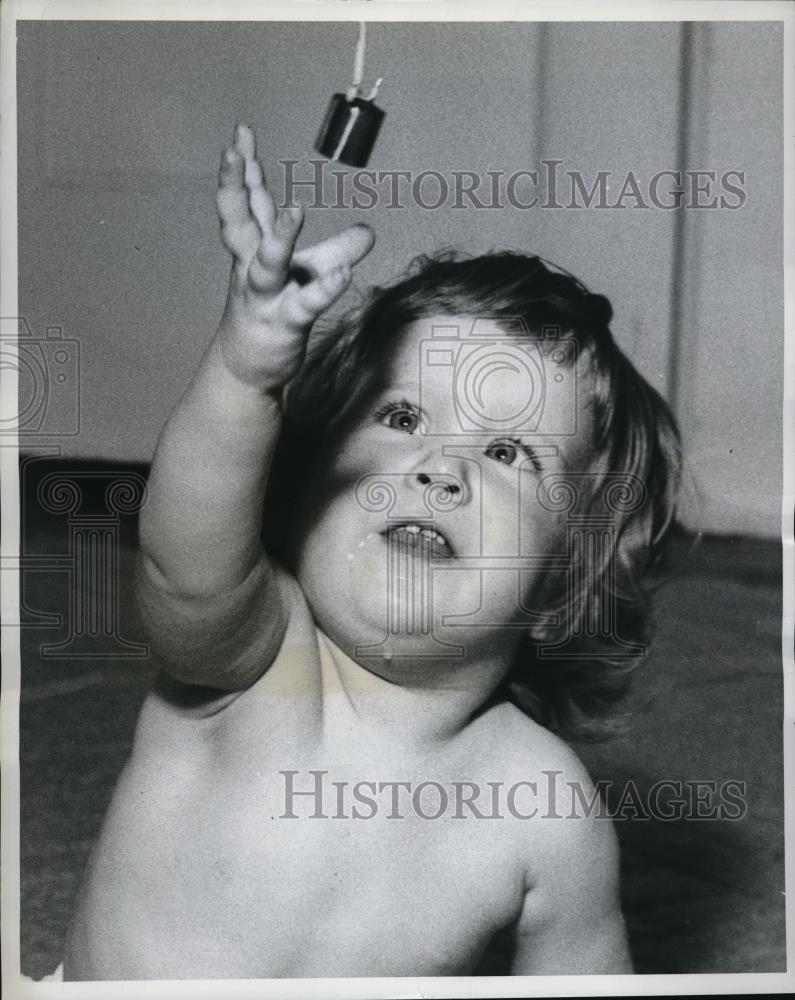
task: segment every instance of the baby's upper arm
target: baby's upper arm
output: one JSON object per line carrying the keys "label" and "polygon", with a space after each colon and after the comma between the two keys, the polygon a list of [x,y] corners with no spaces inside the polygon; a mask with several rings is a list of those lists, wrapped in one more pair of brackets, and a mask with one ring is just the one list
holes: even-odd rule
{"label": "baby's upper arm", "polygon": [[[620,907],[618,842],[610,819],[604,809],[595,808],[590,812],[574,796],[573,803],[568,799],[539,820],[541,833],[532,843],[532,858],[528,858],[528,885],[516,930],[512,974],[627,974],[633,971]],[[593,784],[580,762],[571,754],[568,765],[558,778],[561,787],[569,787],[567,783],[577,784],[588,802],[594,794]]]}
{"label": "baby's upper arm", "polygon": [[[285,626],[277,649],[272,653],[254,645],[246,655],[251,657],[250,669],[244,659],[231,665],[238,672],[232,678],[227,667],[227,686],[182,680],[161,668],[142,712],[143,728],[160,727],[157,741],[161,747],[165,724],[179,746],[188,731],[174,725],[174,721],[189,723],[191,735],[199,731],[191,723],[197,720],[209,721],[210,725],[202,728],[207,735],[230,732],[230,725],[239,732],[263,725],[264,711],[272,723],[273,712],[282,717],[287,704],[294,726],[315,726],[322,699],[321,658],[317,629],[304,595],[296,580],[282,569],[277,570],[284,603]],[[234,710],[231,714],[225,710],[234,704]]]}

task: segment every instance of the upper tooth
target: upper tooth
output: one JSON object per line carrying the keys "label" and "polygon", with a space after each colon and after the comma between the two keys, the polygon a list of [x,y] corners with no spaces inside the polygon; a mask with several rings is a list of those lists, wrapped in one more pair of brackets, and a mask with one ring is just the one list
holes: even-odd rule
{"label": "upper tooth", "polygon": [[445,544],[446,542],[443,536],[433,529],[427,528],[423,528],[422,531],[423,535],[424,535],[432,540],[438,541],[441,544]]}
{"label": "upper tooth", "polygon": [[398,526],[395,530],[404,531],[412,535],[416,535],[420,534],[424,537],[431,541],[435,541],[442,545],[447,546],[446,539],[436,530],[426,526],[421,526],[415,523],[411,523]]}

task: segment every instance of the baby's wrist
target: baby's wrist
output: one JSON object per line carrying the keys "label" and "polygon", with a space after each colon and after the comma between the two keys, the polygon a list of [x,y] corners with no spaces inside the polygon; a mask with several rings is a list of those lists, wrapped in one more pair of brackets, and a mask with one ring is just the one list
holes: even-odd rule
{"label": "baby's wrist", "polygon": [[288,380],[279,373],[252,362],[246,355],[245,348],[226,335],[220,328],[211,349],[213,364],[222,368],[225,380],[229,381],[232,386],[243,392],[256,394],[265,398],[269,398],[280,404],[285,384]]}

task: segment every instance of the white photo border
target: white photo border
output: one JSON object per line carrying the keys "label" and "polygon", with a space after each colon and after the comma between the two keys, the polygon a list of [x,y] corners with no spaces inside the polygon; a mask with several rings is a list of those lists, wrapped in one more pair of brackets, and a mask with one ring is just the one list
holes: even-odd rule
{"label": "white photo border", "polygon": [[[783,569],[782,659],[784,688],[783,730],[785,807],[787,951],[787,973],[765,973],[581,976],[215,980],[73,983],[31,982],[20,975],[19,738],[20,650],[18,578],[13,569],[18,564],[20,520],[17,441],[7,436],[0,451],[0,478],[2,482],[2,643],[3,679],[0,712],[0,761],[2,765],[2,993],[11,1000],[21,998],[100,1000],[179,998],[282,998],[424,998],[534,996],[540,997],[776,993],[795,992],[795,683],[795,557],[793,527],[795,501],[795,256],[793,252],[793,188],[795,184],[795,5],[785,2],[703,2],[699,0],[671,0],[553,3],[492,1],[487,5],[469,0],[295,0],[240,0],[230,9],[217,0],[51,0],[47,5],[26,0],[5,0],[0,11],[0,45],[2,110],[0,120],[1,165],[0,316],[17,316],[16,27],[17,20],[208,21],[636,21],[774,21],[783,23],[784,42],[783,121],[785,318],[782,521]],[[16,408],[16,370],[5,366],[0,373],[0,417],[13,420]]]}

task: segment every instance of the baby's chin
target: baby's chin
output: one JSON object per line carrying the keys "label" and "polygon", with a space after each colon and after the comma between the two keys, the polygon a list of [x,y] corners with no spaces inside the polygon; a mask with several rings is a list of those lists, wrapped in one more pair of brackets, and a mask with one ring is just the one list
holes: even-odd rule
{"label": "baby's chin", "polygon": [[[397,562],[389,559],[385,540],[375,531],[351,545],[337,547],[319,543],[305,545],[296,573],[318,627],[347,655],[378,675],[393,677],[396,670],[430,670],[464,660],[494,641],[495,623],[505,619],[506,607],[485,605],[481,573],[471,569],[455,569],[453,564],[428,563],[410,555]],[[505,605],[510,595],[502,595],[496,605]]]}

